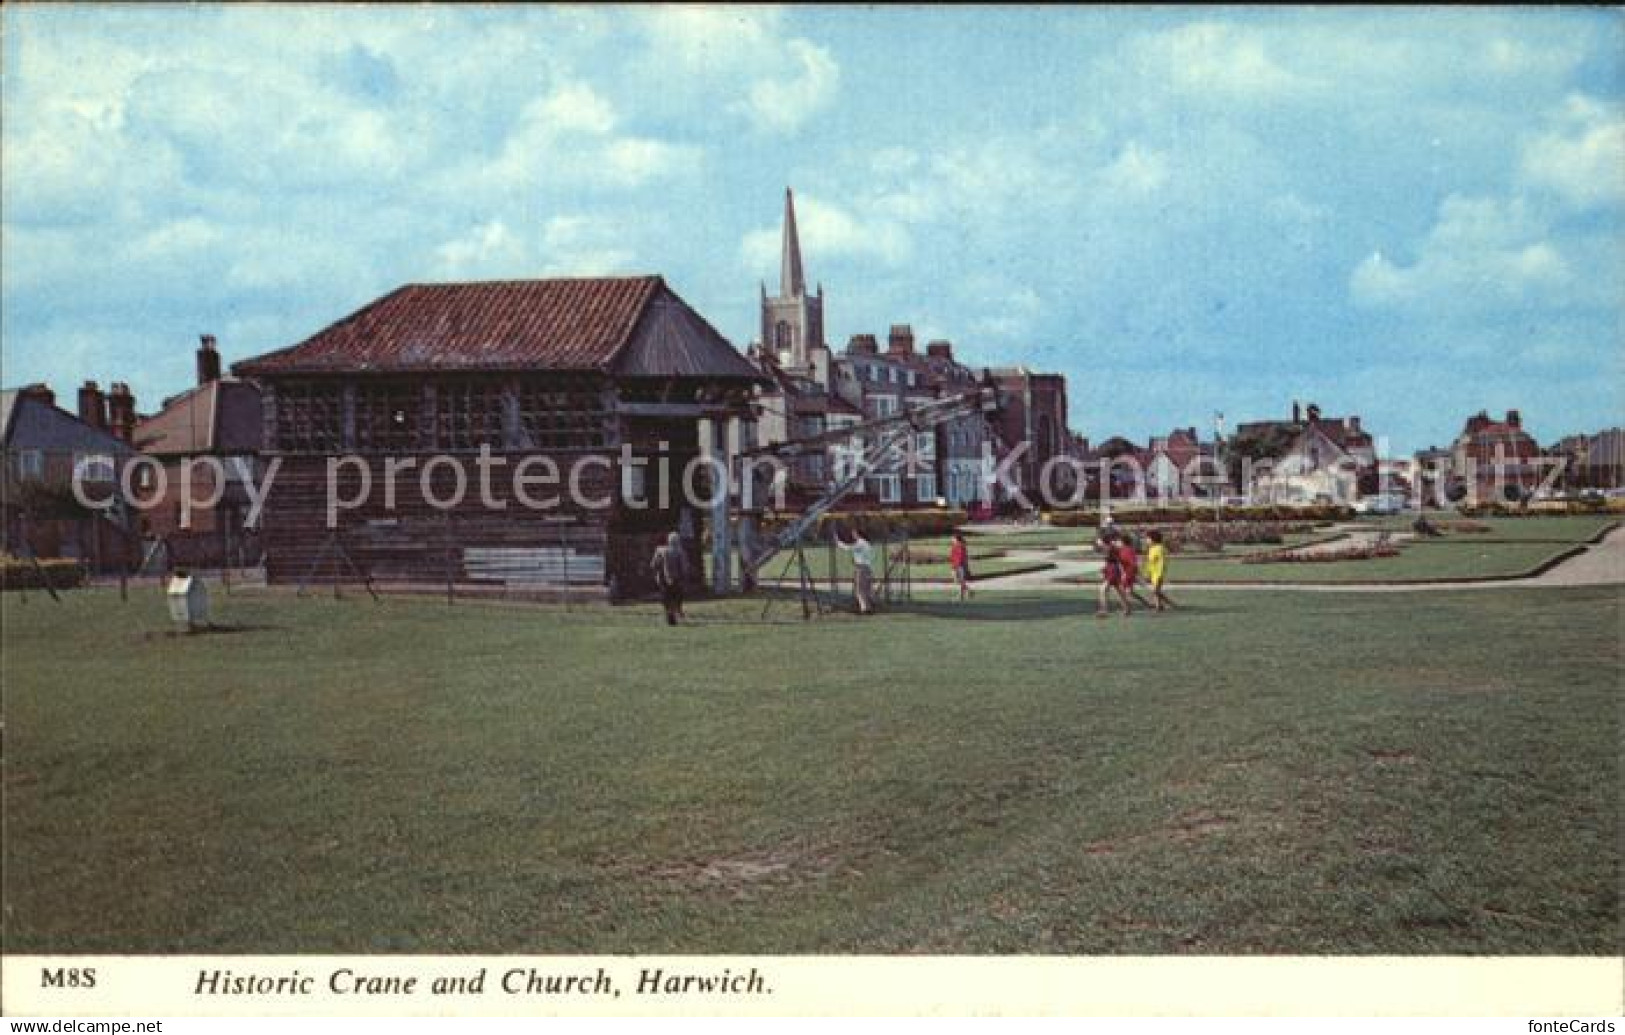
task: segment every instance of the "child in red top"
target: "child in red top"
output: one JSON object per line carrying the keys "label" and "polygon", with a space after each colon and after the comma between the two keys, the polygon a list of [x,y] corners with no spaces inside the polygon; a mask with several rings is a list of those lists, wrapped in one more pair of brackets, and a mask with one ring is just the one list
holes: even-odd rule
{"label": "child in red top", "polygon": [[1134,586],[1138,571],[1138,558],[1133,545],[1125,536],[1116,543],[1116,549],[1119,565],[1119,588],[1126,595]]}
{"label": "child in red top", "polygon": [[1125,618],[1129,616],[1132,610],[1128,595],[1134,581],[1137,563],[1132,547],[1123,542],[1121,535],[1115,529],[1105,528],[1101,532],[1094,547],[1105,555],[1096,618],[1106,618],[1109,613],[1109,601],[1114,591],[1123,604]]}
{"label": "child in red top", "polygon": [[955,532],[949,551],[949,561],[953,576],[959,591],[959,599],[963,601],[974,595],[969,585],[970,577],[968,548],[962,532]]}

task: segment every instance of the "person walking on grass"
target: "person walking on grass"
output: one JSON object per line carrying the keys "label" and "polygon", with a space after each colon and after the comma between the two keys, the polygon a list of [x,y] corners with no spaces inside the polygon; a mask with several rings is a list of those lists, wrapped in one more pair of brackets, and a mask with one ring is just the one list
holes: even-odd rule
{"label": "person walking on grass", "polygon": [[1115,547],[1119,563],[1118,592],[1124,603],[1126,618],[1131,612],[1130,595],[1144,606],[1149,607],[1150,603],[1141,596],[1135,588],[1139,575],[1139,559],[1133,538],[1127,534],[1120,534],[1116,540]]}
{"label": "person walking on grass", "polygon": [[975,596],[970,587],[969,551],[963,532],[955,531],[949,551],[949,562],[958,591],[960,602]]}
{"label": "person walking on grass", "polygon": [[843,540],[838,532],[834,534],[834,541],[839,548],[852,554],[853,570],[854,596],[859,615],[870,615],[873,609],[872,598],[872,548],[860,529],[854,528],[850,545]]}
{"label": "person walking on grass", "polygon": [[1162,533],[1158,530],[1152,530],[1148,534],[1151,543],[1146,556],[1146,573],[1153,592],[1154,607],[1157,612],[1173,609],[1175,605],[1164,591],[1167,567],[1167,552]]}
{"label": "person walking on grass", "polygon": [[1113,529],[1103,528],[1093,547],[1104,556],[1096,617],[1103,619],[1109,616],[1111,598],[1114,594],[1121,600],[1124,618],[1130,617],[1131,609],[1128,594],[1124,587],[1122,557],[1118,549],[1118,536]]}
{"label": "person walking on grass", "polygon": [[684,616],[683,580],[687,568],[679,534],[674,530],[666,538],[665,543],[654,552],[650,566],[657,586],[660,590],[667,624],[675,627]]}

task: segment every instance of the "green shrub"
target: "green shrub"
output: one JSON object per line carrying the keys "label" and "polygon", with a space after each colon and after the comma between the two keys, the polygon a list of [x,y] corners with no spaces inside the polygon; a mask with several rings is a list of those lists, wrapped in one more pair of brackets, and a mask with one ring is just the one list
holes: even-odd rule
{"label": "green shrub", "polygon": [[[1217,511],[1212,506],[1202,505],[1190,507],[1143,506],[1116,504],[1110,511],[1115,522],[1121,525],[1153,524],[1174,525],[1245,522],[1333,522],[1350,520],[1353,516],[1352,508],[1338,505],[1320,504],[1303,506],[1263,505],[1224,508]],[[1070,509],[1045,511],[1043,517],[1045,522],[1056,527],[1096,526],[1101,518],[1097,509]]]}
{"label": "green shrub", "polygon": [[[948,535],[969,519],[964,509],[886,509],[864,511],[827,513],[820,516],[809,532],[809,538],[818,541],[829,540],[833,529],[839,528],[844,534],[860,528],[867,539],[876,541],[900,537],[906,533],[910,538],[924,538]],[[763,531],[771,535],[790,523],[791,518],[780,518],[764,523]]]}
{"label": "green shrub", "polygon": [[51,588],[62,589],[80,587],[85,583],[87,573],[85,568],[79,561],[70,559],[45,559],[35,562],[6,555],[0,555],[0,590],[44,589],[46,585],[44,579],[48,579]]}

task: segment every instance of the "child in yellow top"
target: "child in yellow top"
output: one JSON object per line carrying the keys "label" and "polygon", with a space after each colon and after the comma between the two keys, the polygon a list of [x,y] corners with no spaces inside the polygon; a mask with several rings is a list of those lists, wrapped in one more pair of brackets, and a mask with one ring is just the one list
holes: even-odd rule
{"label": "child in yellow top", "polygon": [[1157,611],[1172,609],[1174,604],[1163,591],[1167,566],[1167,551],[1160,531],[1152,530],[1148,534],[1151,543],[1146,556],[1146,573],[1152,587],[1154,596],[1154,606]]}

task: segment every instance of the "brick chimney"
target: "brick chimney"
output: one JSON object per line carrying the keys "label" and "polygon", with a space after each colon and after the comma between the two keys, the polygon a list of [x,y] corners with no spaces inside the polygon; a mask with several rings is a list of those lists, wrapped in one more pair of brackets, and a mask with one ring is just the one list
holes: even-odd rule
{"label": "brick chimney", "polygon": [[78,392],[78,415],[84,423],[101,430],[106,430],[108,425],[107,401],[95,380],[87,380]]}
{"label": "brick chimney", "polygon": [[891,326],[888,338],[888,354],[898,356],[905,356],[912,355],[914,351],[914,335],[910,325],[903,324]]}
{"label": "brick chimney", "polygon": [[944,340],[936,340],[927,344],[927,356],[951,361],[953,357],[951,343]]}
{"label": "brick chimney", "polygon": [[1517,410],[1508,410],[1505,423],[1513,428],[1521,428],[1521,413]]}
{"label": "brick chimney", "polygon": [[20,397],[34,399],[48,406],[55,406],[55,393],[46,383],[32,383],[21,388],[18,393]]}
{"label": "brick chimney", "polygon": [[873,355],[878,354],[878,345],[876,337],[871,334],[854,334],[849,340],[846,351],[850,354]]}
{"label": "brick chimney", "polygon": [[135,401],[128,385],[122,382],[115,382],[111,384],[107,398],[109,431],[116,437],[125,442],[130,442],[133,437],[133,430],[136,422]]}
{"label": "brick chimney", "polygon": [[201,343],[196,355],[197,382],[200,386],[221,379],[221,359],[216,347],[216,338],[211,334],[204,334],[199,337]]}
{"label": "brick chimney", "polygon": [[1292,404],[1292,423],[1297,424],[1302,422],[1302,418],[1300,405],[1298,401],[1294,400]]}
{"label": "brick chimney", "polygon": [[1349,433],[1357,434],[1361,433],[1361,418],[1357,416],[1350,416],[1345,419],[1345,425]]}

